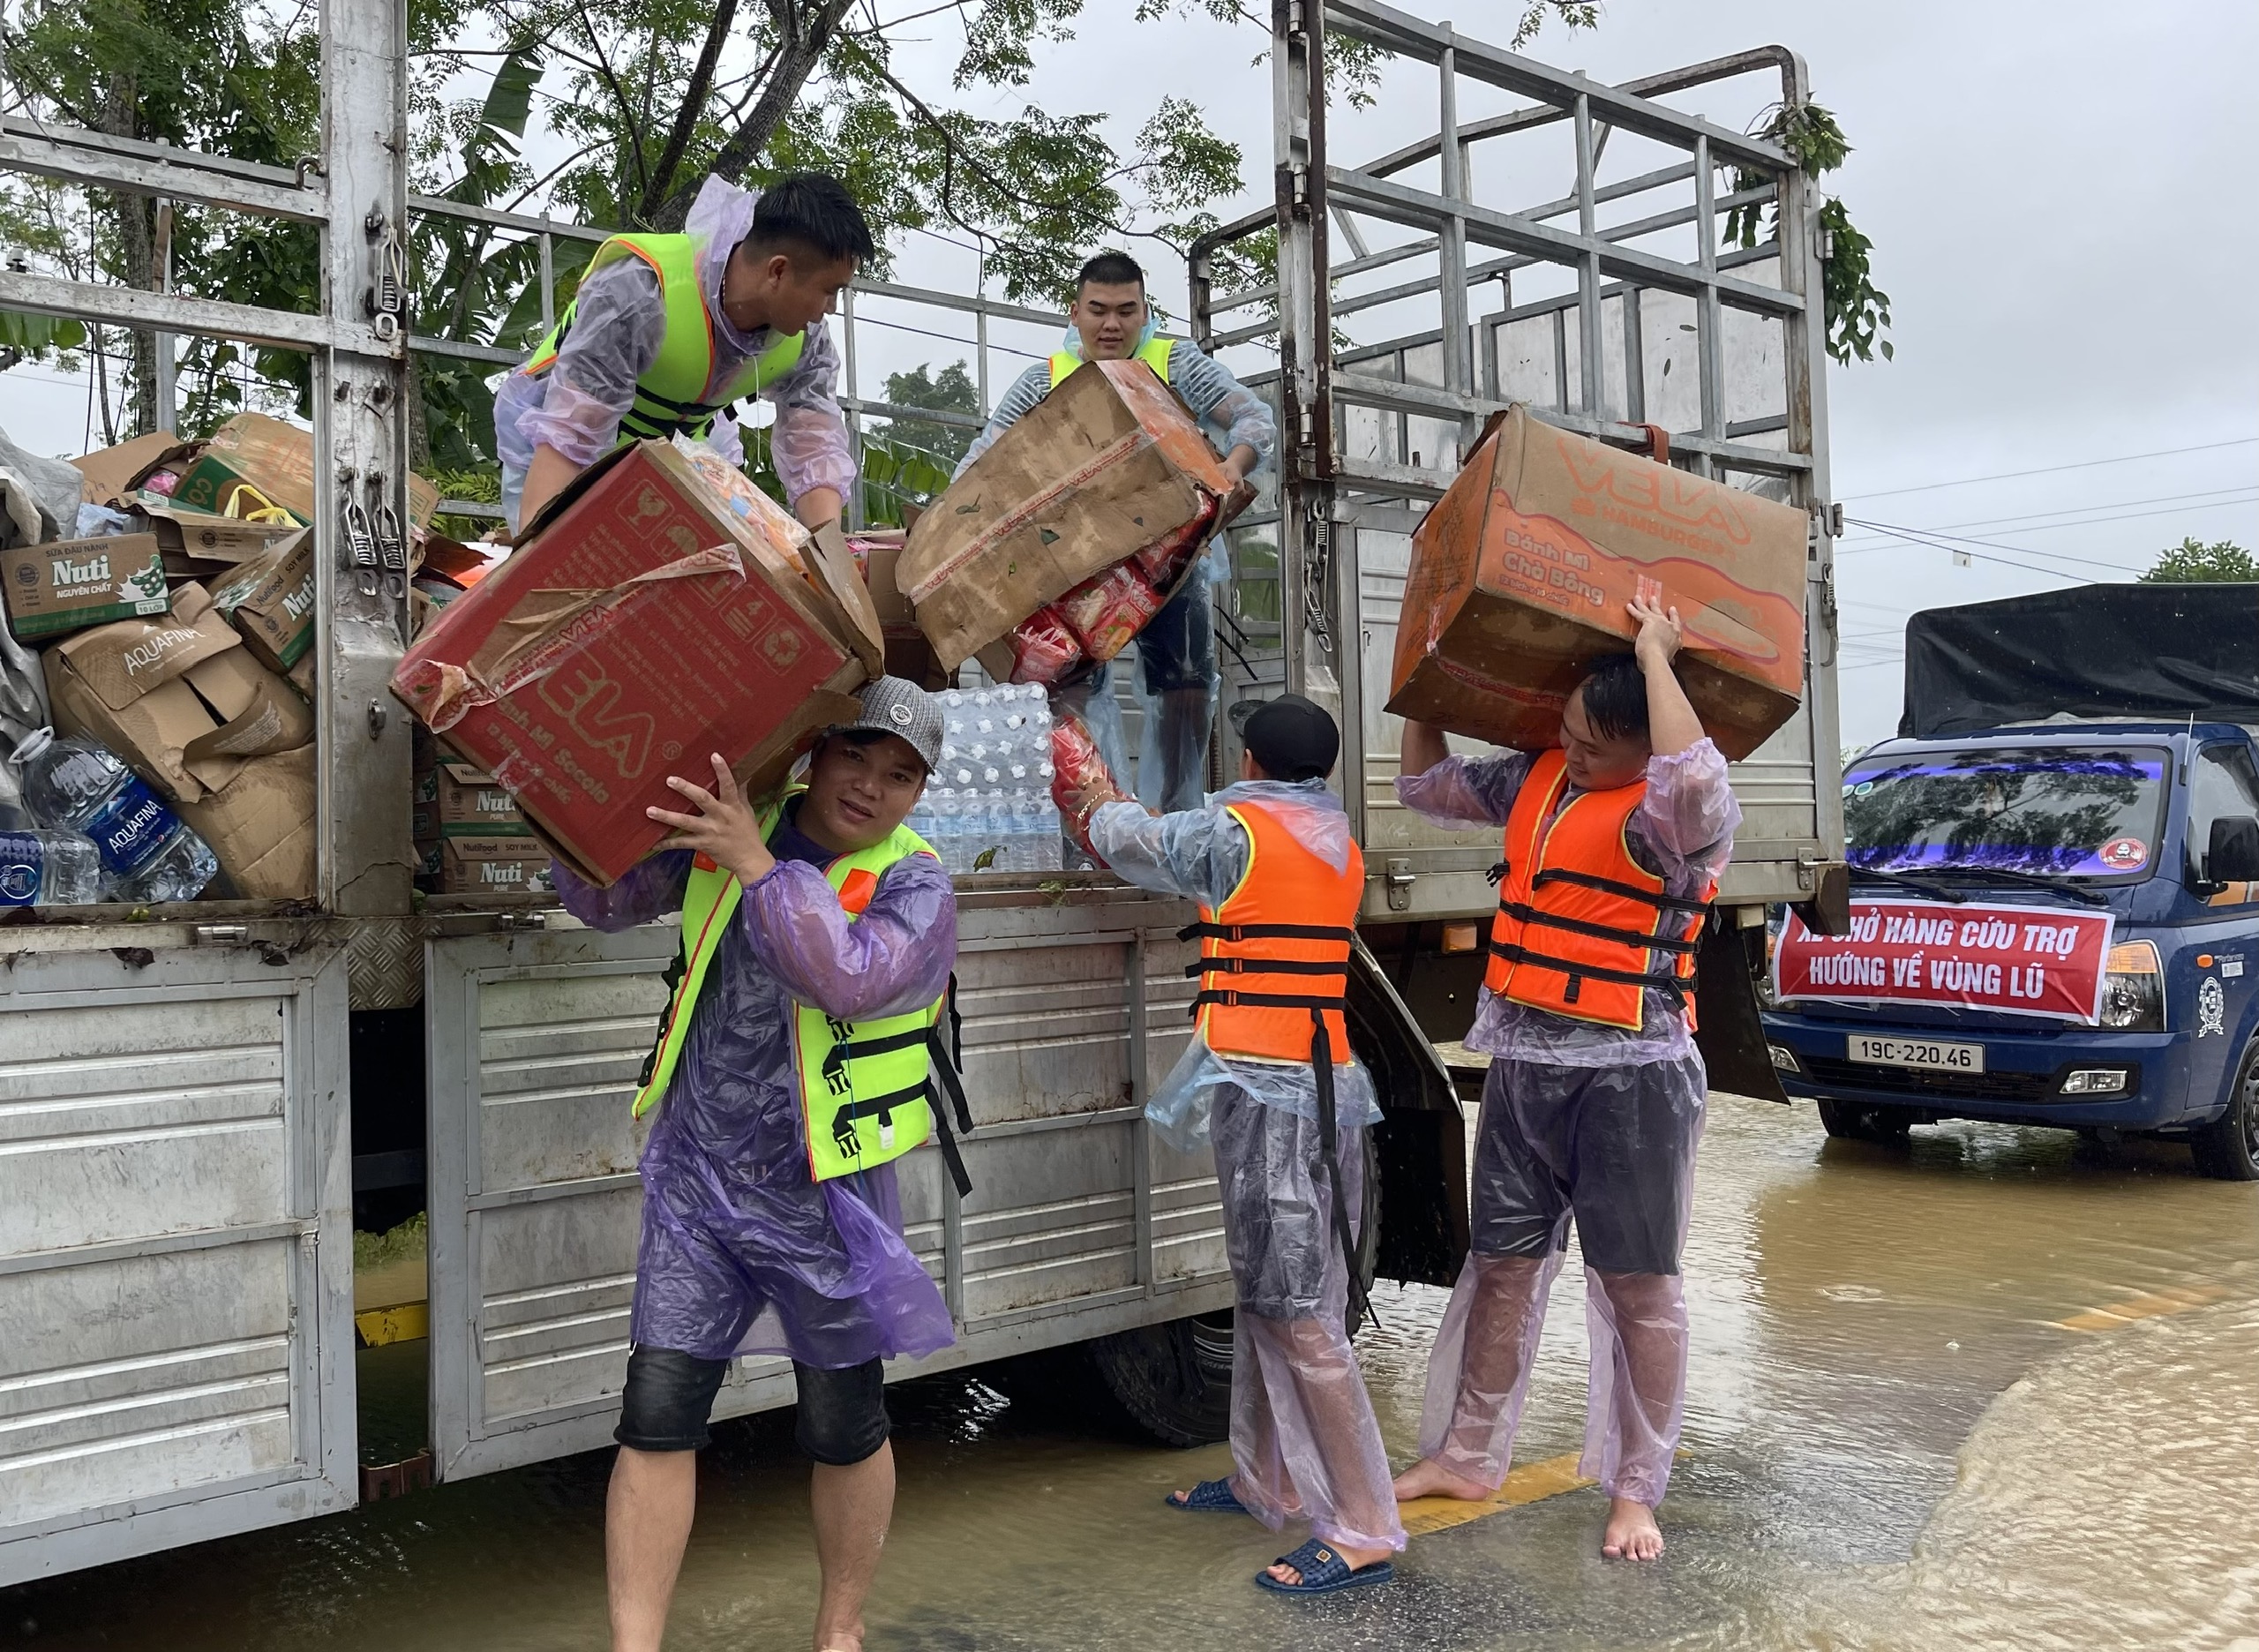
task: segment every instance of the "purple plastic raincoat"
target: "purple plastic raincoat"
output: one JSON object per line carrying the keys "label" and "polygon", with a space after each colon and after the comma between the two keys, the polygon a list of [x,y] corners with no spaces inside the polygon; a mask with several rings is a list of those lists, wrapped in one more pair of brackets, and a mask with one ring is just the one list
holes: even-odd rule
{"label": "purple plastic raincoat", "polygon": [[[1484,991],[1466,1044],[1493,1055],[1476,1130],[1470,1250],[1431,1352],[1421,1445],[1422,1456],[1486,1487],[1504,1482],[1542,1328],[1548,1290],[1559,1268],[1573,1218],[1587,1265],[1590,1365],[1586,1439],[1581,1468],[1610,1493],[1654,1506],[1664,1497],[1682,1419],[1689,1333],[1678,1262],[1691,1216],[1692,1174],[1705,1115],[1706,1073],[1682,1012],[1664,994],[1648,988],[1638,1032],[1580,1022]],[[1677,897],[1698,899],[1726,865],[1740,815],[1722,755],[1707,738],[1681,753],[1649,758],[1646,794],[1626,827],[1631,852]],[[1397,782],[1400,800],[1437,824],[1504,826],[1533,760],[1505,751],[1485,758],[1455,757]]]}
{"label": "purple plastic raincoat", "polygon": [[[875,1358],[915,1357],[949,1345],[954,1335],[941,1293],[904,1242],[894,1166],[817,1183],[810,1176],[790,1042],[795,1000],[849,1021],[910,1013],[941,995],[953,966],[957,936],[953,887],[937,861],[919,854],[888,868],[863,915],[851,922],[820,868],[822,852],[784,825],[771,838],[778,866],[746,891],[706,978],[672,1083],[657,1113],[640,1164],[644,1197],[631,1340],[709,1359],[785,1354],[808,1366],[842,1370]],[[609,889],[594,889],[559,866],[556,880],[568,911],[592,927],[617,931],[679,908],[692,858],[687,850],[657,852]]]}

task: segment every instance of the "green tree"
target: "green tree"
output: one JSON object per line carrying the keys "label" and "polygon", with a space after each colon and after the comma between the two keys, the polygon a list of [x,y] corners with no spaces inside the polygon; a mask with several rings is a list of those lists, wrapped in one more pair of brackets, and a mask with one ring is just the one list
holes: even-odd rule
{"label": "green tree", "polygon": [[2259,558],[2233,542],[2225,540],[2207,544],[2192,536],[2162,553],[2154,567],[2138,577],[2147,582],[2259,582]]}
{"label": "green tree", "polygon": [[[287,167],[319,147],[319,39],[312,9],[273,10],[242,0],[57,0],[25,10],[19,26],[0,32],[0,64],[27,111],[127,139],[169,143],[224,156]],[[63,245],[28,244],[69,274],[95,274],[146,291],[161,287],[169,260],[174,290],[285,309],[304,308],[317,287],[318,242],[310,228],[180,206],[163,212],[149,198],[110,191],[53,192],[40,185],[11,184],[4,193],[8,214],[18,220],[43,214],[69,225]],[[306,359],[286,352],[259,352],[249,362],[233,344],[198,340],[182,364],[192,422],[214,422],[244,397],[243,368],[253,366],[263,393],[304,402]],[[154,335],[133,332],[128,359],[125,429],[110,436],[139,433],[156,425]],[[92,231],[79,227],[90,206]]]}
{"label": "green tree", "polygon": [[[928,409],[976,417],[979,412],[978,387],[964,362],[958,360],[932,375],[929,363],[905,373],[889,374],[886,383],[886,401],[898,407]],[[952,468],[961,461],[977,432],[972,427],[938,421],[895,418],[888,425],[886,434],[894,444],[921,449]]]}

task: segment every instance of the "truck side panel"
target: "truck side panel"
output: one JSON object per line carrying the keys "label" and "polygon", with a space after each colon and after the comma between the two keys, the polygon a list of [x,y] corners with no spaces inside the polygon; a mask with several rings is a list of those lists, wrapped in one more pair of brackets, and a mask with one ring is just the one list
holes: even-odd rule
{"label": "truck side panel", "polygon": [[87,946],[88,940],[146,938],[79,931],[68,950],[17,953],[0,1012],[0,1584],[349,1506],[358,1498],[354,1454],[349,1166],[342,1044],[321,1030],[344,1024],[342,953],[326,944],[269,963],[250,950]]}
{"label": "truck side panel", "polygon": [[[627,1360],[641,1194],[629,1101],[664,993],[660,975],[679,939],[677,928],[655,925],[610,935],[580,928],[453,937],[430,944],[432,1438],[438,1478],[460,1478],[599,1446],[611,1437]],[[962,1145],[974,1190],[959,1202],[932,1146],[898,1161],[906,1238],[943,1290],[960,1334],[956,1347],[892,1374],[938,1370],[1221,1307],[1230,1297],[1212,1166],[1207,1155],[1179,1156],[1153,1138],[1139,1117],[1145,1099],[1185,1045],[1190,948],[1173,938],[1186,909],[1143,898],[1071,909],[1025,903],[963,912],[958,968],[964,1076],[977,1130]],[[740,1361],[716,1403],[720,1417],[791,1402],[789,1363],[769,1358]]]}

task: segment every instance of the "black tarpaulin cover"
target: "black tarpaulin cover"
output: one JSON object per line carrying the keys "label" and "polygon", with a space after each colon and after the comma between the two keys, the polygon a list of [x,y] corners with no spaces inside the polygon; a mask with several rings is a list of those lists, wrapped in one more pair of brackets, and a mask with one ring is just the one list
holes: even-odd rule
{"label": "black tarpaulin cover", "polygon": [[1902,737],[1929,738],[1958,734],[2066,713],[2076,717],[2143,716],[2259,725],[2259,583],[2099,584],[1916,613],[1908,622]]}

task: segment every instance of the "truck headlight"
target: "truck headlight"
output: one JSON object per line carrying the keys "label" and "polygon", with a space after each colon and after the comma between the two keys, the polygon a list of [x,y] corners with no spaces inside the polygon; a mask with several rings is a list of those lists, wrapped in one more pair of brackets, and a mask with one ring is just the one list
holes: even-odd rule
{"label": "truck headlight", "polygon": [[2160,961],[2155,942],[2146,940],[2114,942],[2107,955],[2099,1020],[2100,1025],[2113,1030],[2161,1032],[2165,1028]]}
{"label": "truck headlight", "polygon": [[1767,1045],[1771,1064],[1777,1070],[1792,1073],[1801,1073],[1800,1064],[1793,1051],[1782,1045],[1775,1043]]}
{"label": "truck headlight", "polygon": [[2122,1067],[2075,1069],[2067,1074],[2059,1086],[2059,1093],[2067,1095],[2111,1095],[2126,1093],[2129,1089],[2132,1074]]}

